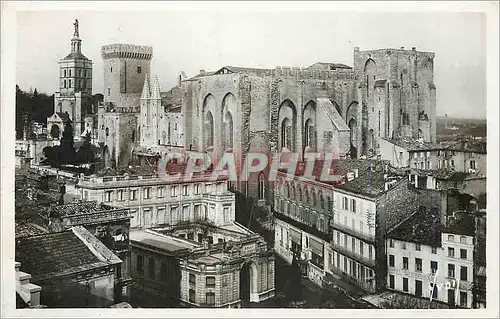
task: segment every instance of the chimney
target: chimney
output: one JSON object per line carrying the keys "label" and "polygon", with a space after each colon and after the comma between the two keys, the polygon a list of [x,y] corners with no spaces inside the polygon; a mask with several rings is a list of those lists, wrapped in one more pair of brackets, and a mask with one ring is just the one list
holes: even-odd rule
{"label": "chimney", "polygon": [[205,75],[206,71],[204,69],[200,69],[199,73],[201,74],[199,75]]}
{"label": "chimney", "polygon": [[403,46],[399,49],[404,50],[404,46]]}
{"label": "chimney", "polygon": [[412,47],[412,51],[416,51],[416,47]]}
{"label": "chimney", "polygon": [[182,76],[183,75],[179,74],[178,79],[178,85],[180,88],[182,81]]}

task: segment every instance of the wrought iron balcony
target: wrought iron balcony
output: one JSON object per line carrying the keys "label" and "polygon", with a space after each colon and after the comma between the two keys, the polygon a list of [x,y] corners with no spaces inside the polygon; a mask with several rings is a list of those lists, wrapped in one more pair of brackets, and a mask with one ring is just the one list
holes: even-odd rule
{"label": "wrought iron balcony", "polygon": [[343,246],[338,244],[333,241],[331,243],[331,247],[336,251],[341,254],[345,256],[355,260],[363,264],[368,267],[373,268],[375,267],[376,263],[375,259],[370,259],[357,253],[350,250]]}

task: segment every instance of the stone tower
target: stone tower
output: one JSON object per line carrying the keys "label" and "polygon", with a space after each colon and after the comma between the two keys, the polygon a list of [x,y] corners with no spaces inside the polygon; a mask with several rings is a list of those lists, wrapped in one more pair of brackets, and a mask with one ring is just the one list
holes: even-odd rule
{"label": "stone tower", "polygon": [[150,75],[150,64],[153,54],[153,49],[149,46],[142,46],[126,44],[112,44],[101,47],[101,54],[104,64],[104,102],[110,102],[115,105],[121,107],[132,107],[138,109],[144,82],[148,73]]}
{"label": "stone tower", "polygon": [[385,49],[360,51],[358,47],[354,49],[354,69],[360,76],[358,86],[363,105],[362,110],[363,117],[367,119],[367,124],[363,129],[363,141],[367,148],[376,148],[376,141],[379,137],[388,139],[402,137],[417,139],[432,142],[436,141],[436,88],[434,82],[434,53],[418,51],[413,47],[410,51],[403,48],[397,49]]}
{"label": "stone tower", "polygon": [[[75,19],[73,36],[71,40],[71,51],[66,57],[59,61],[59,91],[54,93],[54,112],[57,116],[51,116],[50,125],[58,125],[57,120],[64,118],[63,114],[68,113],[69,118],[73,123],[75,139],[80,139],[80,135],[84,130],[84,117],[92,113],[92,61],[82,54],[81,40],[79,34],[79,22]],[[58,138],[55,134],[52,138]],[[51,127],[47,128],[51,131]]]}
{"label": "stone tower", "polygon": [[147,146],[160,145],[160,138],[158,133],[159,121],[159,117],[162,111],[162,107],[160,89],[160,85],[156,76],[152,88],[149,87],[149,82],[146,75],[143,87],[141,98],[140,123],[141,136],[140,144]]}

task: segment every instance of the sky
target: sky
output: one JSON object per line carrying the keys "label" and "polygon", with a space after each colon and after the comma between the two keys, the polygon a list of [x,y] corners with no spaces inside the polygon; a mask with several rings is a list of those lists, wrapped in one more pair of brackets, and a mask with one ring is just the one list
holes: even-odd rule
{"label": "sky", "polygon": [[196,75],[201,68],[211,72],[225,65],[273,68],[277,66],[308,66],[318,61],[344,63],[353,66],[353,49],[357,46],[362,50],[384,48],[417,47],[417,50],[435,52],[435,82],[437,89],[437,115],[447,115],[453,117],[486,118],[486,18],[483,13],[463,12],[395,12],[284,11],[180,11],[21,11],[17,13],[16,80],[22,90],[36,89],[51,95],[58,89],[58,60],[69,54],[74,20],[78,18],[83,53],[93,61],[93,93],[103,93],[103,66],[100,50],[102,45],[117,43],[148,45],[153,46],[152,76],[158,76],[163,92],[175,85],[178,74],[183,71],[190,77]]}

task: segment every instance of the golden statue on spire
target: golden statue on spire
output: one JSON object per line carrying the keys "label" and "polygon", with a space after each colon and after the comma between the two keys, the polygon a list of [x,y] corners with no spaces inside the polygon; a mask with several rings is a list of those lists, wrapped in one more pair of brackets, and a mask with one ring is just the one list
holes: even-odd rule
{"label": "golden statue on spire", "polygon": [[73,24],[75,29],[74,34],[75,37],[79,37],[79,24],[78,19],[75,19],[75,23]]}

